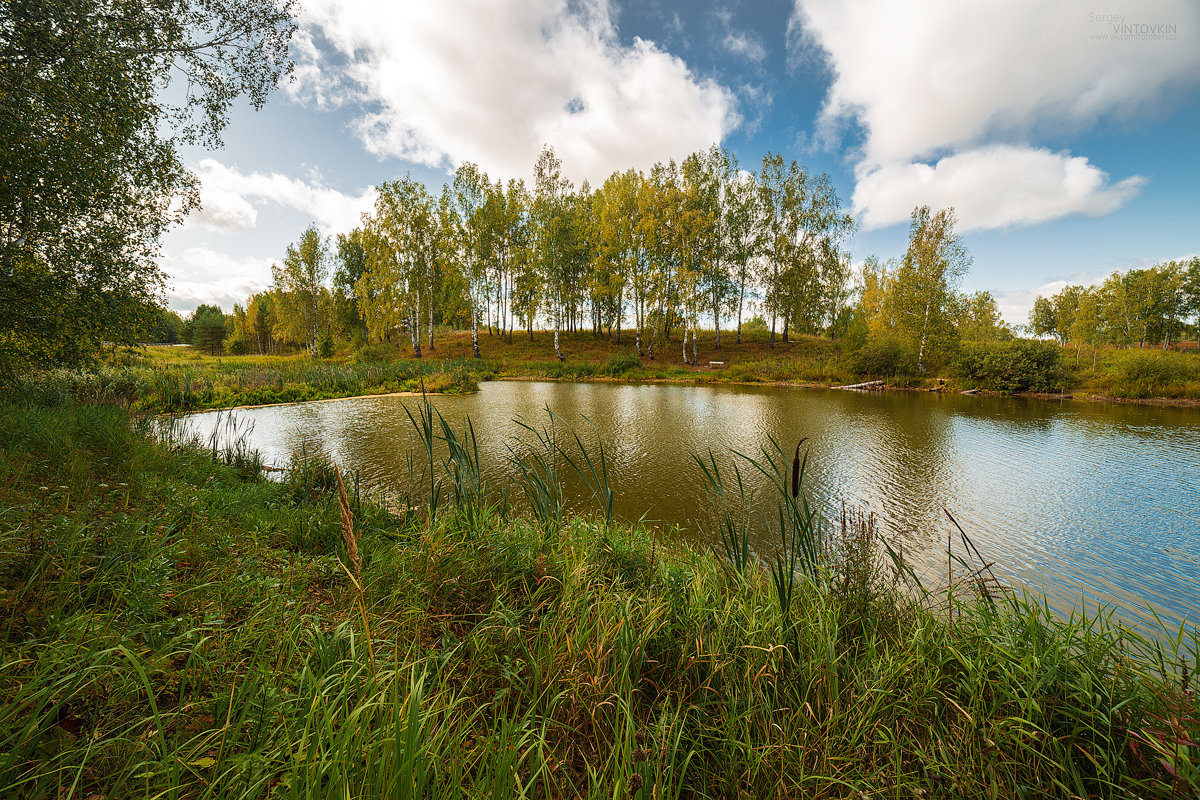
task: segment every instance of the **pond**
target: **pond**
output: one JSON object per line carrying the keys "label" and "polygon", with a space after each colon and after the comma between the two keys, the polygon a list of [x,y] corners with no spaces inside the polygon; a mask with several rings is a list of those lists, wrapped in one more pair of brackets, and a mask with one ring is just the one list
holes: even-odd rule
{"label": "pond", "polygon": [[[807,437],[806,491],[827,517],[836,518],[843,505],[876,513],[881,529],[896,540],[928,584],[945,580],[949,510],[1002,580],[1043,592],[1059,612],[1105,602],[1131,621],[1152,622],[1147,603],[1167,622],[1200,621],[1200,410],[1178,408],[912,392],[860,392],[794,388],[498,381],[483,384],[478,395],[432,397],[433,405],[458,429],[469,415],[476,431],[485,472],[494,487],[518,496],[508,460],[515,436],[532,437],[513,420],[521,418],[538,429],[548,423],[547,406],[558,416],[560,442],[574,444],[565,426],[578,433],[594,454],[596,433],[604,443],[619,517],[661,527],[669,535],[703,545],[719,542],[694,455],[713,453],[724,470],[738,462],[761,501],[767,485],[735,451],[759,457],[772,436],[790,454],[798,440]],[[409,483],[409,452],[416,441],[405,407],[416,410],[415,398],[375,397],[238,410],[240,425],[253,424],[249,442],[271,462],[283,464],[295,453],[324,451],[366,483],[399,491]],[[758,553],[769,553],[776,540],[761,522],[753,542]],[[584,508],[588,498],[578,480],[563,480],[575,507]],[[218,416],[214,411],[190,417],[198,431],[210,431]],[[775,508],[762,501],[755,518]]]}

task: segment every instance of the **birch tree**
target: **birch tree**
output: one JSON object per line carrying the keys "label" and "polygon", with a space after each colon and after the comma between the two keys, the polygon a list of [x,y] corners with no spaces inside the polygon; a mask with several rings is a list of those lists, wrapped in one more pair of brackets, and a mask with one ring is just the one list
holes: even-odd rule
{"label": "birch tree", "polygon": [[957,220],[953,207],[932,214],[928,206],[919,206],[912,211],[908,247],[896,275],[896,297],[900,313],[896,316],[900,328],[908,330],[918,346],[917,369],[923,373],[925,369],[930,342],[943,342],[952,332],[951,308],[958,287],[972,260],[954,229]]}
{"label": "birch tree", "polygon": [[488,178],[474,163],[464,162],[456,171],[453,183],[456,214],[455,222],[461,261],[468,286],[471,308],[472,353],[475,358],[480,358],[478,333],[480,312],[480,300],[486,293],[487,280],[482,255],[483,248],[484,206],[490,186]]}
{"label": "birch tree", "polygon": [[568,266],[565,255],[568,245],[567,238],[571,229],[568,213],[568,201],[572,188],[571,182],[561,175],[561,162],[551,147],[545,145],[535,165],[535,184],[532,209],[533,227],[539,264],[545,277],[550,314],[554,330],[554,349],[559,361],[566,361],[560,346],[560,330],[562,326],[565,295],[565,270]]}
{"label": "birch tree", "polygon": [[288,327],[289,338],[296,338],[298,331],[304,331],[300,335],[304,344],[315,353],[316,342],[321,328],[321,307],[322,292],[330,271],[330,250],[328,240],[321,236],[315,225],[310,225],[302,234],[298,242],[288,247],[281,267],[273,265],[272,269],[274,285],[282,300],[283,312],[280,316],[280,322]]}
{"label": "birch tree", "polygon": [[438,241],[435,203],[423,184],[407,178],[385,183],[379,187],[374,212],[367,219],[367,245],[368,270],[362,281],[359,295],[373,330],[384,336],[402,322],[409,330],[414,357],[422,358],[420,327],[424,311],[428,313],[430,341],[432,341],[433,320],[432,309]]}

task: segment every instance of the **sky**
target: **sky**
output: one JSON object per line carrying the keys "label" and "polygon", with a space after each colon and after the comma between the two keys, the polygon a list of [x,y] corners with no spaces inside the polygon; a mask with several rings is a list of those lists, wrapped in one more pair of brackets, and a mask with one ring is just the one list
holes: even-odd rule
{"label": "sky", "polygon": [[184,159],[200,180],[202,208],[164,238],[161,264],[168,276],[168,306],[186,314],[203,302],[226,309],[271,285],[271,268],[310,223],[327,236],[350,231],[373,206],[375,185],[409,175],[439,192],[461,162],[476,162],[492,179],[529,178],[543,144],[553,146],[569,179],[598,185],[615,170],[642,169],[720,143],[750,172],[772,151],[829,177],[859,226],[848,245],[853,261],[902,257],[914,206],[955,207],[963,240],[974,260],[961,288],[992,291],[1007,322],[1023,324],[1034,299],[1071,283],[1090,284],[1114,272],[1200,253],[1200,4],[1192,0],[1077,1],[1009,0],[742,0],[390,0],[305,0],[291,54],[297,68],[262,110],[234,108],[219,151],[184,150]]}

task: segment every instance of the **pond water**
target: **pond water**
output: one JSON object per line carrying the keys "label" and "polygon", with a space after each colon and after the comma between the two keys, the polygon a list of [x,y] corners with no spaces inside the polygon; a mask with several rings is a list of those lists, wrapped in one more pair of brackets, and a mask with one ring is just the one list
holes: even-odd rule
{"label": "pond water", "polygon": [[[519,417],[538,429],[547,422],[546,407],[559,416],[560,442],[565,422],[594,450],[596,433],[604,442],[619,516],[657,526],[700,545],[719,542],[694,455],[713,453],[724,470],[737,461],[761,499],[766,482],[731,451],[758,456],[773,436],[789,454],[799,439],[808,437],[807,492],[828,516],[835,517],[843,505],[875,513],[883,530],[903,544],[907,557],[930,584],[945,580],[948,509],[1003,580],[1043,592],[1059,612],[1105,602],[1131,621],[1152,622],[1147,602],[1168,622],[1200,622],[1200,411],[1194,409],[902,392],[860,392],[770,387],[718,387],[500,381],[483,384],[478,395],[432,397],[433,404],[457,429],[469,415],[477,435],[484,469],[491,482],[517,496],[508,460],[515,436],[532,437],[513,421]],[[249,442],[271,462],[284,463],[295,453],[323,451],[360,476],[362,483],[402,491],[409,479],[409,451],[416,441],[405,407],[416,410],[414,398],[377,397],[238,410],[241,427],[254,423]],[[776,540],[763,523],[752,542],[759,553],[769,553]],[[218,419],[215,412],[190,416],[197,430],[206,434]],[[563,480],[576,508],[588,500],[578,481]]]}

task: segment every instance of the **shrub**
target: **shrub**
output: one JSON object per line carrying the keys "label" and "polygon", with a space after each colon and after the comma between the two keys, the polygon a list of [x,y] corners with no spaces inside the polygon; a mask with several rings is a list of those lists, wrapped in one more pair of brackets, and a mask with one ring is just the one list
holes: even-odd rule
{"label": "shrub", "polygon": [[316,349],[316,353],[318,357],[326,359],[333,357],[335,353],[335,345],[334,338],[331,332],[327,330],[321,332],[317,340]]}
{"label": "shrub", "polygon": [[955,370],[958,375],[978,382],[981,387],[1003,392],[1034,391],[1046,392],[1063,389],[1071,381],[1061,357],[1061,349],[1056,343],[1022,339],[1000,342],[964,342],[955,364]]}
{"label": "shrub", "polygon": [[399,354],[398,348],[393,344],[385,342],[370,344],[360,347],[354,356],[354,360],[359,363],[392,361],[398,358]]}
{"label": "shrub", "polygon": [[612,376],[618,376],[626,373],[632,370],[639,369],[643,366],[641,359],[635,353],[614,353],[609,356],[608,361],[603,370],[604,374]]}
{"label": "shrub", "polygon": [[250,343],[245,339],[240,337],[231,340],[227,343],[226,348],[229,354],[237,356],[246,355],[250,352]]}
{"label": "shrub", "polygon": [[915,370],[915,358],[910,348],[895,338],[871,340],[854,354],[851,360],[853,370],[860,375],[886,377],[912,374]]}
{"label": "shrub", "polygon": [[741,331],[744,336],[761,336],[766,335],[770,332],[768,326],[762,315],[757,315],[742,323]]}

